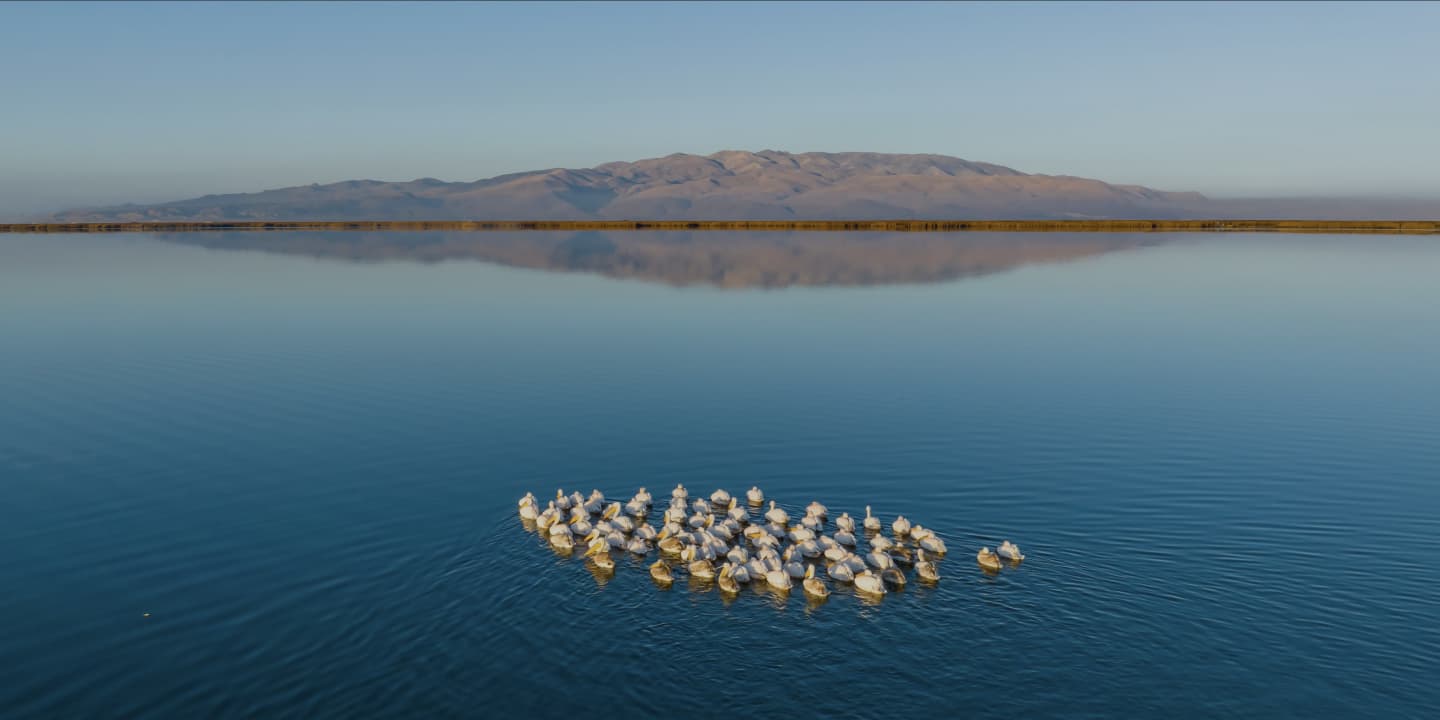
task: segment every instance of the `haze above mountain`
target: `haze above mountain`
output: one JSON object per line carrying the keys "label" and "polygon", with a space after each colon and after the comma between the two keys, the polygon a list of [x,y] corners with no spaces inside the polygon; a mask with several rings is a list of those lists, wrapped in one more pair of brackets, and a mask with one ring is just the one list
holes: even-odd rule
{"label": "haze above mountain", "polygon": [[[1029,174],[1004,166],[940,155],[861,153],[792,153],[768,150],[759,152],[723,151],[706,156],[679,154],[633,162],[614,162],[587,169],[551,169],[511,174],[470,182],[448,182],[427,178],[404,182],[362,180],[276,189],[253,193],[213,195],[173,202],[71,210],[55,215],[57,221],[130,221],[500,219],[754,219],[761,220],[816,219],[1298,217],[1343,217],[1334,202],[1268,200],[1216,201],[1194,192],[1170,192],[1079,177]],[[1434,203],[1372,207],[1361,200],[1340,207],[1351,216],[1419,217],[1434,213]]]}

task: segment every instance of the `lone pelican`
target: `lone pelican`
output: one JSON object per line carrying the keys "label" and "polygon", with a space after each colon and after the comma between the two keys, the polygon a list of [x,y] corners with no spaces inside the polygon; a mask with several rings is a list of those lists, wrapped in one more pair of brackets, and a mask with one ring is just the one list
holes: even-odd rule
{"label": "lone pelican", "polygon": [[753,486],[747,493],[747,498],[749,503],[755,505],[762,505],[764,502],[764,493],[757,486]]}

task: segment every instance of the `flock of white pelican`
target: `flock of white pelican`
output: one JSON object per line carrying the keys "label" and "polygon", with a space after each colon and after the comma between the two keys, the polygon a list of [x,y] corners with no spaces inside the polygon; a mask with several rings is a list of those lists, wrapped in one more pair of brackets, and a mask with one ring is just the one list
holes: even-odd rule
{"label": "flock of white pelican", "polygon": [[[756,583],[784,593],[798,583],[808,597],[824,599],[831,591],[815,569],[820,565],[830,580],[852,586],[861,595],[880,596],[907,583],[907,567],[921,583],[937,583],[940,578],[937,562],[947,554],[946,543],[931,530],[898,515],[890,524],[891,535],[885,535],[883,521],[866,506],[864,517],[857,518],[843,512],[830,523],[828,507],[812,501],[798,519],[766,497],[757,486],[745,493],[744,503],[722,488],[705,497],[691,498],[684,485],[677,485],[658,520],[659,531],[648,521],[655,502],[643,486],[629,501],[608,500],[598,489],[587,495],[559,490],[544,508],[531,492],[518,501],[519,514],[526,527],[540,532],[555,550],[566,555],[580,548],[601,572],[615,568],[613,553],[626,553],[642,558],[658,551],[659,557],[648,567],[651,578],[664,587],[674,581],[677,569],[700,581],[712,582],[724,593],[736,593],[743,584]],[[999,572],[1004,561],[1016,565],[1025,558],[1018,547],[1006,540],[994,550],[984,546],[976,555],[978,565],[987,572]],[[862,537],[868,552],[860,548]]]}

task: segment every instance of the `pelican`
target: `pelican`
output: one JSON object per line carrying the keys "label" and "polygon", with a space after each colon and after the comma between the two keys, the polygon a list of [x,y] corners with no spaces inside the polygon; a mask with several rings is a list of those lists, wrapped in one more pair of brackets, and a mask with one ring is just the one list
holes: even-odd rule
{"label": "pelican", "polygon": [[760,581],[764,581],[769,570],[765,563],[757,557],[753,557],[745,566],[745,569],[749,578]]}
{"label": "pelican", "polygon": [[633,517],[643,517],[648,511],[648,505],[636,499],[632,499],[631,501],[627,502],[624,508],[626,514]]}
{"label": "pelican", "polygon": [[813,558],[819,556],[821,552],[819,545],[813,540],[805,540],[795,546],[799,551],[801,555],[807,558]]}
{"label": "pelican", "polygon": [[768,533],[763,533],[751,543],[758,548],[765,547],[774,549],[778,547],[780,543],[779,539]]}
{"label": "pelican", "polygon": [[618,530],[623,533],[629,533],[633,532],[635,528],[635,524],[631,517],[623,516],[615,517],[611,524]]}
{"label": "pelican", "polygon": [[828,516],[828,508],[817,501],[813,501],[807,506],[806,511],[807,515],[814,516],[823,519]]}
{"label": "pelican", "polygon": [[777,506],[776,502],[772,500],[770,503],[770,509],[765,514],[766,519],[775,524],[784,527],[788,522],[789,517],[787,512]]}
{"label": "pelican", "polygon": [[866,563],[860,556],[852,553],[840,562],[845,565],[854,573],[862,572],[866,570]]}
{"label": "pelican", "polygon": [[826,559],[831,562],[837,562],[844,559],[848,555],[848,551],[838,545],[834,547],[826,549],[823,554]]}
{"label": "pelican", "polygon": [[863,526],[866,531],[878,531],[882,529],[882,524],[879,518],[872,516],[871,507],[867,505],[866,508],[866,516],[863,521]]}
{"label": "pelican", "polygon": [[572,529],[568,524],[560,522],[554,522],[548,529],[548,534],[551,538],[562,535],[569,536],[573,535]]}
{"label": "pelican", "polygon": [[732,497],[727,511],[727,516],[738,523],[748,523],[749,519],[749,513],[747,508],[743,506],[737,506],[736,499]]}
{"label": "pelican", "polygon": [[577,489],[576,491],[572,492],[569,497],[572,508],[584,506],[585,498]]}
{"label": "pelican", "polygon": [[642,523],[634,532],[634,536],[639,539],[647,541],[655,540],[657,533],[654,528],[647,523]]}
{"label": "pelican", "polygon": [[586,519],[578,519],[570,521],[571,528],[574,533],[581,536],[586,535],[593,529],[591,523]]}
{"label": "pelican", "polygon": [[768,533],[777,539],[784,539],[788,532],[785,526],[772,522],[765,525],[764,528]]}
{"label": "pelican", "polygon": [[517,503],[518,507],[522,508],[528,505],[536,505],[537,500],[532,492],[527,492]]}
{"label": "pelican", "polygon": [[590,514],[599,514],[604,508],[604,503],[603,498],[597,498],[592,495],[589,499],[585,500],[582,504],[584,511]]}
{"label": "pelican", "polygon": [[739,589],[737,580],[733,576],[734,566],[728,563],[721,568],[717,579],[717,583],[720,590],[725,593],[737,593]]}
{"label": "pelican", "polygon": [[610,547],[624,549],[628,543],[627,538],[620,531],[613,530],[605,537]]}
{"label": "pelican", "polygon": [[917,550],[917,561],[915,564],[915,571],[918,577],[926,581],[933,582],[937,582],[939,578],[938,570],[933,562],[926,559],[924,550]]}
{"label": "pelican", "polygon": [[700,498],[698,498],[691,503],[691,507],[696,513],[703,514],[709,514],[712,508],[711,504],[705,500]]}
{"label": "pelican", "polygon": [[793,546],[787,549],[783,557],[784,563],[783,568],[785,572],[793,578],[799,579],[804,576],[805,570],[805,565],[796,556],[796,548]]}
{"label": "pelican", "polygon": [[802,526],[809,530],[817,532],[821,530],[824,524],[822,519],[818,516],[808,514],[800,520]]}
{"label": "pelican", "polygon": [[884,595],[886,591],[884,584],[880,577],[867,570],[854,575],[854,584],[857,591],[873,595]]}
{"label": "pelican", "polygon": [[747,499],[750,504],[757,505],[762,505],[764,502],[764,493],[756,486],[752,486],[752,488],[747,491]]}
{"label": "pelican", "polygon": [[536,518],[536,525],[542,530],[548,530],[549,527],[559,519],[559,512],[556,508],[553,501],[550,501],[547,509],[541,512]]}
{"label": "pelican", "polygon": [[977,554],[977,561],[981,568],[988,571],[999,571],[1001,568],[1001,563],[999,557],[987,547],[983,547]]}
{"label": "pelican", "polygon": [[748,562],[745,564],[734,564],[731,573],[736,582],[743,584],[749,583],[751,579],[751,575]]}
{"label": "pelican", "polygon": [[732,498],[730,494],[725,489],[718,489],[711,494],[710,499],[711,503],[717,506],[724,506],[729,504]]}
{"label": "pelican", "polygon": [[887,569],[894,568],[894,560],[886,553],[878,549],[871,552],[865,556],[866,563],[877,570],[882,571]]}
{"label": "pelican", "polygon": [[665,519],[668,522],[684,523],[687,518],[686,510],[682,507],[678,508],[673,506],[666,510]]}
{"label": "pelican", "polygon": [[572,537],[568,534],[562,534],[560,535],[554,535],[550,536],[550,542],[556,549],[565,552],[570,552],[573,548],[573,542]]}
{"label": "pelican", "polygon": [[707,559],[700,559],[689,563],[688,568],[690,575],[696,579],[709,580],[715,578],[715,572],[711,562]]}
{"label": "pelican", "polygon": [[846,532],[853,533],[855,529],[854,519],[846,513],[842,512],[835,522],[837,528]]}
{"label": "pelican", "polygon": [[898,545],[893,547],[889,551],[890,555],[897,565],[906,567],[913,566],[914,562],[909,549],[903,546]]}
{"label": "pelican", "polygon": [[834,539],[838,544],[849,547],[854,547],[857,542],[855,537],[852,531],[840,530],[834,533]]}
{"label": "pelican", "polygon": [[536,520],[540,514],[533,502],[525,503],[519,504],[519,514],[522,519],[532,521]]}
{"label": "pelican", "polygon": [[799,543],[814,539],[815,533],[807,528],[800,526],[796,526],[788,532],[788,539],[793,543]]}
{"label": "pelican", "polygon": [[603,570],[613,570],[615,566],[615,562],[609,552],[601,552],[593,556],[592,559],[597,567]]}
{"label": "pelican", "polygon": [[853,582],[855,577],[854,572],[846,565],[838,562],[827,566],[827,572],[832,579],[838,582],[849,583]]}
{"label": "pelican", "polygon": [[681,553],[683,547],[677,536],[668,536],[658,541],[658,546],[662,553],[674,555]]}
{"label": "pelican", "polygon": [[892,567],[886,569],[881,572],[881,580],[888,586],[895,588],[903,588],[907,582],[905,576],[898,568]]}
{"label": "pelican", "polygon": [[653,499],[650,493],[646,489],[645,487],[640,487],[638,492],[634,495],[634,500],[648,506],[648,505],[652,504]]}
{"label": "pelican", "polygon": [[665,584],[673,582],[673,574],[669,566],[662,560],[658,560],[649,567],[649,571],[652,578],[656,581]]}
{"label": "pelican", "polygon": [[571,501],[569,497],[567,497],[561,489],[557,489],[556,492],[555,504],[558,509],[563,510],[568,510],[571,506]]}
{"label": "pelican", "polygon": [[737,545],[736,547],[730,549],[726,554],[726,558],[732,562],[742,565],[748,561],[749,555],[745,548]]}
{"label": "pelican", "polygon": [[697,513],[689,517],[688,521],[688,525],[693,528],[697,528],[705,527],[708,516]]}
{"label": "pelican", "polygon": [[682,501],[688,499],[688,492],[682,484],[677,484],[676,488],[672,492],[672,498],[681,500]]}
{"label": "pelican", "polygon": [[925,528],[918,524],[913,524],[909,533],[910,539],[918,543],[922,541],[926,538],[934,536],[934,532],[927,528]]}
{"label": "pelican", "polygon": [[937,536],[932,534],[919,542],[920,548],[937,555],[941,555],[945,554],[947,550],[944,541]]}
{"label": "pelican", "polygon": [[1023,560],[1025,556],[1021,553],[1019,547],[1005,539],[997,549],[997,553],[1002,559],[1013,562],[1019,562]]}
{"label": "pelican", "polygon": [[637,538],[630,541],[626,548],[633,554],[643,557],[649,554],[650,550],[650,544],[643,539]]}
{"label": "pelican", "polygon": [[870,547],[874,550],[887,551],[896,546],[894,542],[883,536],[875,536],[870,542]]}
{"label": "pelican", "polygon": [[899,515],[892,524],[892,531],[897,538],[904,538],[911,531],[911,523],[903,515]]}
{"label": "pelican", "polygon": [[585,556],[590,557],[603,553],[608,552],[609,545],[604,538],[597,537],[593,533],[585,538],[587,545]]}
{"label": "pelican", "polygon": [[814,577],[814,566],[808,566],[802,584],[802,586],[806,594],[817,599],[823,599],[829,596],[830,592],[821,579]]}
{"label": "pelican", "polygon": [[773,588],[780,590],[789,590],[792,586],[792,582],[791,575],[782,570],[771,570],[765,574],[766,582]]}
{"label": "pelican", "polygon": [[768,536],[768,534],[763,526],[757,525],[750,525],[744,529],[743,535],[753,543],[757,541],[762,536]]}

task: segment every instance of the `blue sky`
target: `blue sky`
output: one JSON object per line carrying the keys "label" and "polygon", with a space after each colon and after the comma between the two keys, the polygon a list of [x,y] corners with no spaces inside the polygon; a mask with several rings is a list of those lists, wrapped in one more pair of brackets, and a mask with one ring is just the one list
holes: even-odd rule
{"label": "blue sky", "polygon": [[1035,3],[1031,4],[698,3],[428,4],[328,3],[0,4],[0,214],[39,212],[75,205],[164,199],[356,178],[469,180],[512,171],[723,149],[829,151],[934,152],[1005,164],[1027,172],[1070,174],[1225,196],[1332,194],[1440,195],[1440,4]]}

